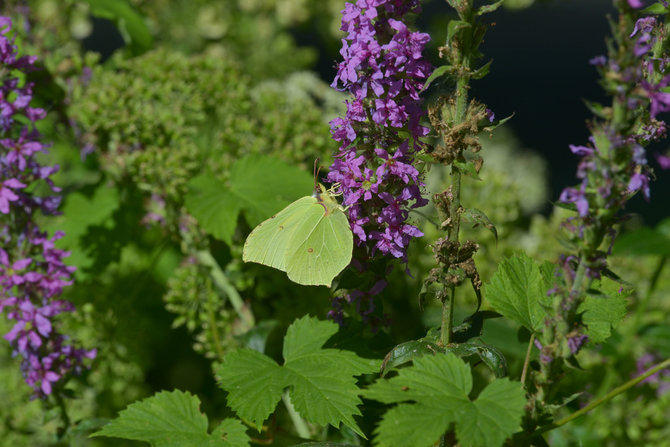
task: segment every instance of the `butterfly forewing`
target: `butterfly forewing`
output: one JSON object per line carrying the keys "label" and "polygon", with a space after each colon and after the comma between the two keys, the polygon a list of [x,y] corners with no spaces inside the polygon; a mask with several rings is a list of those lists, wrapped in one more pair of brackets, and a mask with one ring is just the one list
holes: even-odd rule
{"label": "butterfly forewing", "polygon": [[308,285],[321,285],[330,286],[334,278],[350,263],[353,247],[353,237],[346,217],[339,207],[330,209],[328,213],[323,205],[316,202],[309,210],[304,220],[294,232],[288,245],[287,254],[286,271],[290,279],[298,283]]}
{"label": "butterfly forewing", "polygon": [[[290,243],[291,237],[299,227],[302,227],[305,212],[317,203],[317,198],[308,196],[297,200],[272,217],[259,224],[248,236],[243,249],[243,262],[255,262],[281,270],[286,272],[286,254]],[[319,208],[324,209],[319,204]]]}

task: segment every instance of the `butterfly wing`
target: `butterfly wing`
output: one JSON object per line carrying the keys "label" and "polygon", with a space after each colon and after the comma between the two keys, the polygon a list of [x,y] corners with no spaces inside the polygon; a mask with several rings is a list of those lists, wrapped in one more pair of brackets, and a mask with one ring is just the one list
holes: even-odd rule
{"label": "butterfly wing", "polygon": [[350,263],[353,249],[353,236],[347,219],[340,206],[325,206],[323,202],[319,200],[306,209],[302,224],[294,230],[289,243],[286,258],[286,271],[290,280],[305,285],[321,285],[330,286],[334,278]]}
{"label": "butterfly wing", "polygon": [[[309,196],[297,200],[275,215],[259,224],[247,237],[243,250],[243,262],[255,262],[284,271],[286,271],[286,253],[290,243],[291,236],[295,233],[296,229],[302,226],[306,214],[317,202],[316,198]],[[322,209],[323,207],[316,205]]]}

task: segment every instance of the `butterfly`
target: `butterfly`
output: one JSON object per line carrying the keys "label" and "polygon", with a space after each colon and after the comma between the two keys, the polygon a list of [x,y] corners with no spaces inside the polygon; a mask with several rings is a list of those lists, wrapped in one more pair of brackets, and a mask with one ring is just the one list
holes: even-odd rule
{"label": "butterfly", "polygon": [[286,272],[290,280],[303,285],[321,285],[330,286],[333,280],[351,262],[353,247],[353,235],[344,209],[337,201],[331,191],[319,184],[313,195],[300,198],[270,218],[259,224],[247,237],[243,250],[243,261],[257,263],[275,268]]}

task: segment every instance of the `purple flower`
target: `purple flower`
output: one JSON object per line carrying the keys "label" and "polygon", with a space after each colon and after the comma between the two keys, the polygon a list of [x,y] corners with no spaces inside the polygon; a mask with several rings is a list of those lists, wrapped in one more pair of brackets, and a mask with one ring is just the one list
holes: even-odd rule
{"label": "purple flower", "polygon": [[[327,179],[337,185],[343,196],[343,204],[348,207],[348,217],[358,246],[367,246],[371,255],[377,252],[405,260],[407,247],[411,239],[422,235],[418,229],[406,223],[410,209],[425,205],[427,201],[421,197],[421,183],[419,171],[413,166],[414,151],[422,145],[419,138],[427,134],[427,130],[418,123],[424,114],[420,106],[419,93],[432,68],[422,55],[423,48],[429,40],[428,34],[411,31],[403,21],[404,14],[418,12],[418,1],[372,0],[359,0],[355,3],[346,3],[342,15],[342,30],[347,33],[340,52],[344,60],[337,65],[337,74],[332,85],[349,91],[354,100],[346,102],[347,110],[346,117],[331,120],[331,132],[334,140],[341,144]],[[401,136],[400,130],[409,130],[410,137]]]}
{"label": "purple flower", "polygon": [[9,206],[10,202],[17,201],[19,198],[12,189],[24,188],[28,185],[22,183],[16,179],[11,178],[0,183],[0,213],[8,214],[10,209]]}
{"label": "purple flower", "polygon": [[630,7],[635,8],[642,8],[644,5],[642,1],[640,0],[627,0]]}
{"label": "purple flower", "polygon": [[670,156],[660,154],[656,154],[656,159],[661,168],[665,170],[670,169]]}
{"label": "purple flower", "polygon": [[[35,193],[41,189],[29,187],[43,181],[55,194],[60,191],[49,177],[58,170],[56,166],[41,166],[34,157],[37,152],[47,152],[33,123],[46,115],[43,109],[29,107],[32,97],[32,84],[22,84],[18,77],[10,77],[17,70],[25,73],[34,69],[35,57],[17,57],[17,48],[8,36],[12,22],[6,17],[0,17],[0,125],[0,230],[3,246],[0,250],[0,312],[6,311],[9,319],[15,322],[4,338],[12,345],[14,355],[21,358],[21,370],[28,385],[32,387],[36,396],[43,398],[55,392],[70,377],[81,372],[84,358],[95,358],[96,350],[77,349],[66,342],[67,337],[59,333],[54,317],[61,313],[74,311],[74,306],[69,302],[57,299],[65,286],[72,284],[73,267],[65,265],[62,259],[70,254],[55,247],[54,242],[64,235],[61,231],[48,238],[33,219],[38,210],[46,215],[56,214],[60,199],[59,195],[42,196]],[[17,230],[15,222],[22,223]]]}

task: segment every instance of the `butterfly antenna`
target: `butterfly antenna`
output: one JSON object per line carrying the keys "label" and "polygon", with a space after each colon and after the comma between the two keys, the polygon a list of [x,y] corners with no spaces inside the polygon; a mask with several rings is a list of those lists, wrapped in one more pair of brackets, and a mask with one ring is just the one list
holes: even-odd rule
{"label": "butterfly antenna", "polygon": [[320,173],[320,167],[318,164],[319,158],[317,157],[314,161],[313,173],[314,185],[314,191],[318,191],[318,180],[317,182],[319,171]]}

